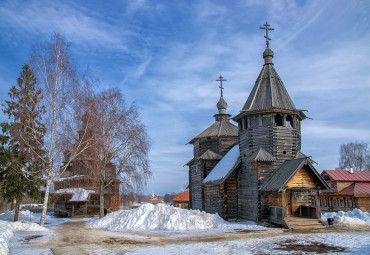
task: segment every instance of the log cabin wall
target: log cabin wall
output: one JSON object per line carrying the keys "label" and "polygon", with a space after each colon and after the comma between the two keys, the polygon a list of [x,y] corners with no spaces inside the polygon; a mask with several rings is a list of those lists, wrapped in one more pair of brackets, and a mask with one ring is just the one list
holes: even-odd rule
{"label": "log cabin wall", "polygon": [[238,181],[239,171],[234,171],[229,177],[225,183],[221,185],[222,189],[221,188],[223,198],[221,198],[223,206],[223,217],[226,219],[234,219],[239,217],[238,212]]}
{"label": "log cabin wall", "polygon": [[[284,161],[293,159],[300,150],[301,144],[299,123],[292,126],[277,126],[275,122],[274,124],[276,113],[266,113],[246,116],[239,121],[239,146],[242,157],[242,164],[239,183],[239,204],[240,216],[246,218],[259,220],[266,217],[268,213],[268,204],[265,199],[262,199],[263,195],[258,192],[262,184],[270,178],[273,173]],[[260,148],[262,148],[271,154],[276,157],[276,161],[269,163],[262,163],[258,165],[254,163],[247,163],[248,155]],[[282,114],[283,120],[281,124],[284,125],[287,114]],[[296,120],[296,116],[291,113],[289,115]],[[245,129],[241,128],[240,126],[245,127]]]}
{"label": "log cabin wall", "polygon": [[220,189],[220,185],[205,185],[207,186],[203,186],[204,192],[204,210],[209,213],[216,213],[222,217],[223,217],[222,205],[221,198]]}
{"label": "log cabin wall", "polygon": [[[210,150],[222,156],[224,156],[230,148],[238,142],[238,137],[210,137],[197,139],[194,143],[194,160],[193,164],[189,166],[189,204],[192,209],[204,210],[208,212],[214,212],[215,205],[212,199],[212,205],[210,205],[209,200],[210,197],[216,197],[216,194],[214,192],[214,188],[209,189],[202,187],[202,182],[206,177],[212,170],[219,160],[203,160],[197,159],[208,150]],[[219,205],[218,212],[222,211]],[[204,201],[206,195],[208,201]],[[207,211],[209,207],[211,211]],[[209,194],[206,192],[210,192]]]}

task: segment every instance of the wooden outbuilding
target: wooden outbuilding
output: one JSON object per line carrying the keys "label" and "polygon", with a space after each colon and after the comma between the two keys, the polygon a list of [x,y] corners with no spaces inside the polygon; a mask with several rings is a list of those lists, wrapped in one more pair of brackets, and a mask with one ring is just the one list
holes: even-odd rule
{"label": "wooden outbuilding", "polygon": [[[61,173],[59,178],[54,181],[54,193],[56,200],[55,204],[54,215],[59,216],[66,216],[70,217],[79,216],[98,216],[100,208],[99,173],[96,166],[93,162],[99,158],[96,154],[97,153],[92,146],[87,148],[74,159],[71,161],[68,160],[69,152],[65,153],[65,164],[67,165],[66,170]],[[120,182],[117,178],[115,165],[110,163],[105,166],[106,168],[105,174],[113,179],[112,183],[104,190],[104,207],[107,211],[114,210],[119,210],[119,188]],[[83,130],[89,130],[85,133],[79,132],[79,143],[81,139],[86,139],[94,135],[94,130],[85,126],[87,122],[85,118],[83,118],[84,124]]]}
{"label": "wooden outbuilding", "polygon": [[366,171],[355,171],[351,170],[324,170],[321,175],[328,184],[330,186],[330,190],[325,192],[320,192],[320,205],[323,210],[331,212],[334,211],[348,211],[357,208],[363,211],[370,212],[370,172]]}
{"label": "wooden outbuilding", "polygon": [[187,189],[186,191],[179,193],[178,192],[176,196],[173,200],[173,204],[176,208],[177,207],[185,209],[189,209],[189,192]]}

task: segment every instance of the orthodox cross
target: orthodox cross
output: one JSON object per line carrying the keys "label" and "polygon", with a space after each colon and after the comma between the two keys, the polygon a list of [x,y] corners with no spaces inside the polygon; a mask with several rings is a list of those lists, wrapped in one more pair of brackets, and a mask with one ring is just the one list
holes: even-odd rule
{"label": "orthodox cross", "polygon": [[272,39],[268,37],[268,31],[270,30],[274,30],[274,28],[269,28],[270,25],[267,23],[267,20],[265,24],[262,25],[264,26],[259,28],[262,29],[266,30],[266,35],[263,37],[266,38],[266,43],[268,49],[269,46],[269,40],[270,40]]}
{"label": "orthodox cross", "polygon": [[220,87],[219,87],[221,90],[221,97],[223,97],[223,89],[224,89],[222,85],[223,80],[224,81],[228,81],[224,79],[222,79],[224,78],[220,75],[218,80],[215,81],[220,81]]}

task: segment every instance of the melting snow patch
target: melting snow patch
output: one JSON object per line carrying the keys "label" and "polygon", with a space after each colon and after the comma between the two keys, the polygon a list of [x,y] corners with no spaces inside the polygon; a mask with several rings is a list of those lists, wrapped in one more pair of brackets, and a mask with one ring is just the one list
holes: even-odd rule
{"label": "melting snow patch", "polygon": [[361,210],[356,208],[356,209],[346,212],[342,211],[336,212],[332,212],[322,213],[322,220],[327,223],[327,219],[329,218],[333,218],[335,224],[350,225],[348,226],[355,225],[370,225],[370,213],[361,211]]}
{"label": "melting snow patch", "polygon": [[265,229],[261,226],[241,224],[231,224],[225,221],[216,214],[211,214],[199,211],[200,210],[188,210],[162,204],[158,204],[154,205],[150,204],[144,204],[138,208],[130,210],[122,210],[111,213],[107,215],[103,218],[95,221],[90,222],[90,226],[97,228],[105,228],[112,231],[156,231],[160,230],[171,231],[183,231],[206,230],[217,228],[221,228],[228,230],[236,228],[251,229]]}

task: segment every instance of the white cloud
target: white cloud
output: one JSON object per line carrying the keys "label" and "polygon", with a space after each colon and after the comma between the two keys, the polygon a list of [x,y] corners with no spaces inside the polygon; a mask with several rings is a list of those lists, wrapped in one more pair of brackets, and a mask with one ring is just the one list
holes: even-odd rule
{"label": "white cloud", "polygon": [[101,16],[88,15],[94,12],[83,12],[73,6],[57,1],[42,2],[36,1],[32,1],[20,4],[18,1],[9,1],[4,3],[0,7],[0,12],[2,22],[24,36],[31,34],[42,35],[47,38],[54,32],[59,32],[67,36],[68,39],[76,43],[83,44],[87,44],[91,46],[108,47],[123,50],[127,50],[127,45],[122,35],[132,35],[132,31],[126,30],[123,28],[119,29],[104,21]]}

